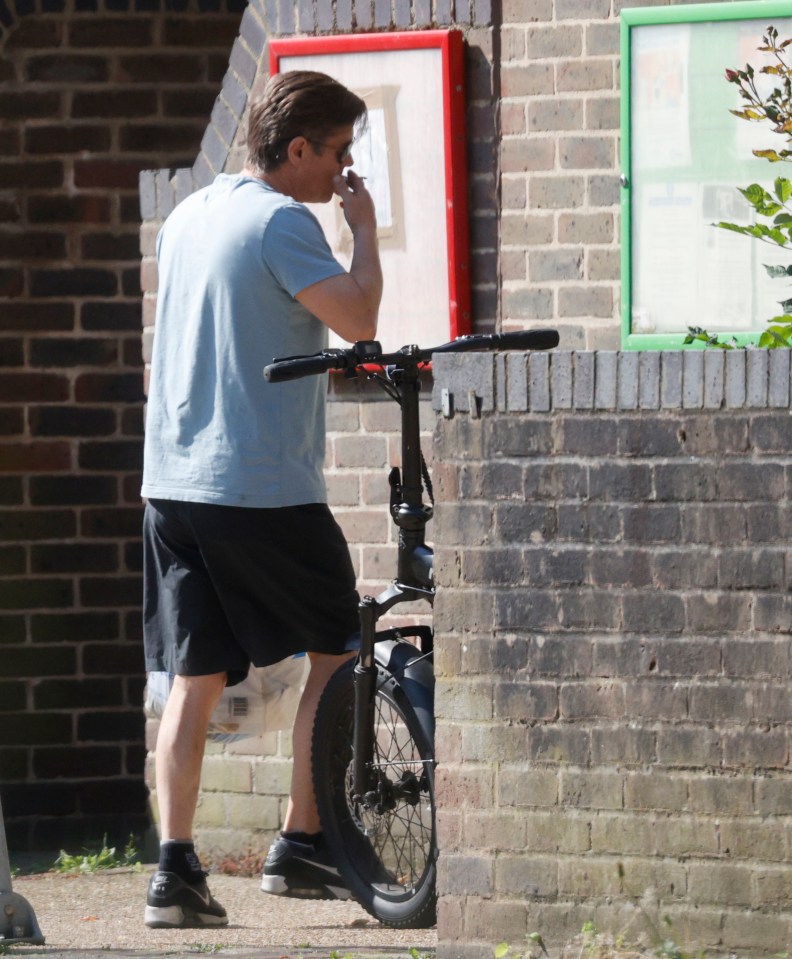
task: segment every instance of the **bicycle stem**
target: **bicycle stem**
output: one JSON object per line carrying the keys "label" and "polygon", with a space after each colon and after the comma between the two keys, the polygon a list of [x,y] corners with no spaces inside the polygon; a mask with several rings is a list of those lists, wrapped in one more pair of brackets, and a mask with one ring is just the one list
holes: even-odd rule
{"label": "bicycle stem", "polygon": [[420,383],[418,367],[412,364],[394,374],[394,382],[401,387],[402,453],[402,468],[396,501],[391,504],[392,517],[399,530],[399,540],[397,582],[404,586],[425,588],[432,585],[432,552],[425,545],[425,528],[432,515],[432,508],[424,504],[421,468],[419,393]]}

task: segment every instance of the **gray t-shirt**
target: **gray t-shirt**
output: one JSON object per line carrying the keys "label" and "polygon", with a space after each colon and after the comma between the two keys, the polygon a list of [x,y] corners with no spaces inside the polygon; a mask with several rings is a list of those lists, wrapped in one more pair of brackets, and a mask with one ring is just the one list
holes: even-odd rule
{"label": "gray t-shirt", "polygon": [[219,175],[212,185],[185,199],[167,219],[157,239],[159,288],[147,413],[142,494],[146,497],[252,507],[277,507],[327,501],[323,474],[325,377],[309,377],[278,384],[267,384],[261,370],[275,357],[310,354],[327,346],[327,328],[295,299],[295,295],[312,284],[345,272],[331,253],[318,222],[305,206],[279,193],[261,181],[244,175]]}

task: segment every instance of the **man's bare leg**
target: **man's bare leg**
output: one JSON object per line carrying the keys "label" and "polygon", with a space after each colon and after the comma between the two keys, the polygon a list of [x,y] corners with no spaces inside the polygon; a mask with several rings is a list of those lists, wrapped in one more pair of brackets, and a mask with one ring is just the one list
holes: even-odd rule
{"label": "man's bare leg", "polygon": [[156,749],[156,783],[161,835],[159,869],[150,881],[145,916],[146,925],[152,928],[189,928],[227,925],[227,912],[210,894],[192,840],[192,832],[199,791],[201,772],[208,722],[225,686],[226,674],[222,673],[195,677],[176,676],[161,720]]}
{"label": "man's bare leg", "polygon": [[160,821],[161,840],[191,840],[195,813],[198,798],[202,763],[209,720],[225,686],[226,673],[203,676],[176,676],[160,724],[157,741],[155,762],[157,799]]}
{"label": "man's bare leg", "polygon": [[318,898],[349,898],[350,893],[319,839],[321,828],[315,796],[311,765],[311,743],[314,720],[320,696],[332,674],[354,654],[336,656],[309,653],[311,667],[293,728],[293,765],[291,791],[283,828],[283,837],[274,842],[267,856],[261,887],[263,891],[278,895]]}
{"label": "man's bare leg", "polygon": [[314,719],[321,694],[331,676],[344,662],[356,654],[333,655],[308,653],[311,666],[295,719],[293,730],[293,768],[290,795],[283,827],[284,832],[318,833],[321,829],[315,795],[311,766],[311,748]]}

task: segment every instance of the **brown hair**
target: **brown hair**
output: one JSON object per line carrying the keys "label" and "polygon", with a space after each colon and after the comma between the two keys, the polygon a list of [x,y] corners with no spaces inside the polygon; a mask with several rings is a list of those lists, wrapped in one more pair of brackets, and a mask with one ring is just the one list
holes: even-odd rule
{"label": "brown hair", "polygon": [[269,171],[280,165],[286,158],[286,149],[291,140],[301,135],[310,141],[323,141],[340,127],[366,123],[366,106],[364,101],[337,81],[322,73],[313,71],[286,71],[270,78],[261,97],[253,102],[249,113],[247,143],[247,165],[259,172]]}

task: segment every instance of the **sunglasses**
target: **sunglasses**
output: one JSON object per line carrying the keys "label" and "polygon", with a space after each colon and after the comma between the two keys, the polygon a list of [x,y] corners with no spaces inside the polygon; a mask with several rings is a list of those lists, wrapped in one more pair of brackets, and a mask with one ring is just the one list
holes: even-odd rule
{"label": "sunglasses", "polygon": [[[337,162],[341,165],[347,165],[343,162],[350,157],[353,143],[351,142],[345,144],[339,149],[336,150],[335,157]],[[308,141],[314,148],[323,149],[330,145],[323,141],[318,141],[309,139]]]}

